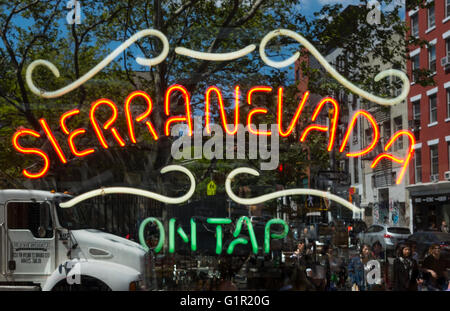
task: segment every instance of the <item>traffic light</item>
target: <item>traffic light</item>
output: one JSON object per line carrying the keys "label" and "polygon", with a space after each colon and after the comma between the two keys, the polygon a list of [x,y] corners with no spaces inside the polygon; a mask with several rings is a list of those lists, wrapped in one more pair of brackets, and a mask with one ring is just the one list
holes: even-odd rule
{"label": "traffic light", "polygon": [[283,165],[284,164],[280,163],[278,169],[278,170],[280,173],[283,172]]}

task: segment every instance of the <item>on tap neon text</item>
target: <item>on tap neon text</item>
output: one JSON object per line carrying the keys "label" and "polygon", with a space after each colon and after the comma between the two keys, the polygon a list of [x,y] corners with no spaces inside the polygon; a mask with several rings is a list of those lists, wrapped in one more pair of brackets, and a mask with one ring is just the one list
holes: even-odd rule
{"label": "on tap neon text", "polygon": [[[225,249],[223,243],[224,238],[222,226],[231,224],[232,220],[228,218],[207,218],[207,223],[216,225],[215,235],[216,237],[216,254],[222,254],[225,250],[230,256],[239,244],[247,245],[250,239],[250,242],[253,254],[258,254],[259,245],[250,218],[242,216],[237,221],[235,230],[233,234],[234,238]],[[190,219],[190,236],[183,230],[181,226],[177,226],[177,219],[172,217],[169,221],[169,241],[168,243],[169,253],[174,253],[176,248],[176,236],[179,236],[184,243],[189,243],[192,251],[197,251],[197,224],[193,218]],[[274,239],[282,239],[286,237],[290,228],[283,219],[270,219],[265,226],[264,232],[263,253],[270,253],[270,242]],[[139,239],[142,246],[148,251],[149,249],[145,237],[145,228],[152,223],[157,225],[159,236],[157,245],[154,248],[155,253],[160,252],[164,245],[166,234],[162,222],[158,219],[153,217],[149,217],[142,222],[139,228]],[[247,230],[249,239],[242,237],[241,233],[244,223]],[[279,225],[283,228],[281,233],[273,232],[273,225]]]}

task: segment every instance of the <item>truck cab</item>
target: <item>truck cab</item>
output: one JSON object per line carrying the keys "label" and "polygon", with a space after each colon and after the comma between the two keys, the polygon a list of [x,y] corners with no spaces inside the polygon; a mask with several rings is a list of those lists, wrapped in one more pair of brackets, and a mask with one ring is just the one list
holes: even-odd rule
{"label": "truck cab", "polygon": [[151,252],[146,252],[144,248],[135,242],[95,229],[83,227],[76,209],[89,208],[88,206],[76,206],[65,209],[59,207],[59,203],[70,199],[70,195],[36,190],[0,190],[0,290],[137,290],[150,288]]}

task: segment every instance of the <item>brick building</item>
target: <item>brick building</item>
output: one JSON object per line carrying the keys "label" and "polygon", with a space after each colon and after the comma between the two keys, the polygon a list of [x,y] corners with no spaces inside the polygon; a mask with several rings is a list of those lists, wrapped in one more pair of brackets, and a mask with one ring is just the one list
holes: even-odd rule
{"label": "brick building", "polygon": [[[411,35],[430,42],[427,46],[422,47],[414,46],[409,46],[409,59],[407,63],[407,69],[411,82],[411,89],[408,98],[408,118],[410,127],[414,132],[416,136],[415,154],[409,167],[410,172],[408,189],[414,212],[414,226],[416,230],[427,229],[434,223],[439,227],[442,220],[449,222],[450,210],[450,73],[450,0],[426,1],[431,6],[424,8],[415,8],[406,12],[406,20]],[[416,82],[418,78],[416,69],[429,69],[433,74],[434,86],[423,86]]]}

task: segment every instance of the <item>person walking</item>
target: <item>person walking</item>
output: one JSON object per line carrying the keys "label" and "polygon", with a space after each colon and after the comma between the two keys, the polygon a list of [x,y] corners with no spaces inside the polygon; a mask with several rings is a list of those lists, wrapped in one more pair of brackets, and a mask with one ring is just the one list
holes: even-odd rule
{"label": "person walking", "polygon": [[310,254],[311,256],[310,251],[306,249],[306,243],[305,239],[300,239],[297,245],[297,247],[296,251],[292,254],[290,258],[295,259],[296,259],[296,264],[300,266],[309,267],[311,261]]}
{"label": "person walking", "polygon": [[422,264],[422,270],[429,289],[434,290],[445,290],[447,287],[446,267],[444,262],[442,258],[440,257],[441,249],[439,244],[432,244],[429,249],[428,255],[427,255]]}
{"label": "person walking", "polygon": [[398,248],[398,252],[393,264],[393,278],[392,276],[393,290],[396,291],[417,291],[418,279],[419,271],[417,262],[411,258],[411,249],[409,245],[405,244],[401,244]]}
{"label": "person walking", "polygon": [[449,227],[448,227],[446,222],[444,219],[441,224],[440,231],[445,233],[449,233]]}
{"label": "person walking", "polygon": [[369,245],[363,244],[361,248],[360,254],[356,256],[351,258],[348,267],[348,274],[350,281],[352,285],[352,290],[356,290],[363,291],[369,289],[366,279],[368,268],[370,268],[365,265],[374,257],[372,257]]}

